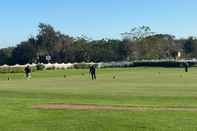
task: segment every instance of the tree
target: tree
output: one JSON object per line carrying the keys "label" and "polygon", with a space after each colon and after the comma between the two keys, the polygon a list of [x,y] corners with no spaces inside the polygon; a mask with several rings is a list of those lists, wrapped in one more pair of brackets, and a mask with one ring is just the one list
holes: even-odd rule
{"label": "tree", "polygon": [[14,49],[15,48],[3,48],[5,49],[0,49],[0,65],[7,64],[12,64],[12,60],[13,56],[12,58],[12,53]]}
{"label": "tree", "polygon": [[52,59],[50,62],[56,62],[60,63],[65,62],[99,62],[122,61],[129,60],[152,59],[169,59],[176,58],[178,52],[183,52],[185,58],[197,58],[197,40],[193,37],[186,39],[175,39],[174,35],[164,34],[154,34],[149,27],[145,26],[135,27],[131,31],[122,34],[124,38],[123,40],[111,39],[92,40],[85,36],[77,37],[76,38],[65,35],[60,32],[55,30],[51,25],[41,23],[39,26],[39,31],[36,37],[32,37],[27,40],[22,42],[15,47],[11,48],[0,49],[0,64],[21,64],[32,63],[36,61],[39,55],[39,62],[46,63],[46,56],[50,55]]}
{"label": "tree", "polygon": [[121,33],[121,34],[123,37],[123,39],[126,39],[135,41],[139,41],[145,38],[154,34],[155,33],[151,32],[151,28],[147,26],[138,26],[140,27],[136,27],[132,28],[130,32]]}
{"label": "tree", "polygon": [[12,53],[13,59],[13,63],[16,64],[21,64],[34,63],[36,59],[36,56],[37,52],[35,47],[34,49],[33,43],[30,42],[32,41],[24,41],[26,42],[21,42],[21,44],[19,44],[13,51],[13,55]]}
{"label": "tree", "polygon": [[52,26],[47,24],[41,23],[39,25],[39,32],[37,36],[37,45],[39,48],[39,50],[40,54],[45,55],[46,55],[50,54],[51,50],[52,52],[58,40],[58,38],[59,32],[56,32]]}
{"label": "tree", "polygon": [[197,50],[197,40],[195,38],[191,37],[189,38],[185,41],[183,45],[183,49],[186,55],[186,57],[191,57],[189,58],[193,57],[197,57],[197,52],[196,54]]}

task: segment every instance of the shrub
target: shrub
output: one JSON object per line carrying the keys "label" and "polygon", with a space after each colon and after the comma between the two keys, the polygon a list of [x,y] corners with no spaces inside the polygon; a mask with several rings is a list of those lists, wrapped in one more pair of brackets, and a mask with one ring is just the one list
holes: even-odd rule
{"label": "shrub", "polygon": [[42,64],[37,64],[36,66],[36,70],[41,71],[43,71],[45,68],[46,67]]}
{"label": "shrub", "polygon": [[[133,64],[134,67],[139,67],[143,66],[152,67],[183,67],[185,62],[187,61],[177,61],[173,60],[175,61],[135,61]],[[193,62],[188,62],[189,66],[192,66],[196,63]]]}

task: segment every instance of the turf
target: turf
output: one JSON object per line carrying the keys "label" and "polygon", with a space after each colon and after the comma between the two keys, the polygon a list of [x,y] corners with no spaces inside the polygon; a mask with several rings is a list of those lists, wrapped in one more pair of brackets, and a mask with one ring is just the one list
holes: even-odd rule
{"label": "turf", "polygon": [[[0,130],[5,131],[87,131],[167,131],[193,131],[197,130],[197,112],[169,111],[154,111],[138,112],[107,110],[49,110],[33,109],[31,105],[40,104],[48,104],[52,103],[61,104],[88,104],[111,105],[121,105],[147,107],[160,107],[164,108],[170,107],[175,108],[179,107],[184,108],[197,108],[197,68],[190,69],[188,73],[184,73],[184,69],[178,68],[125,68],[123,69],[116,68],[112,69],[106,69],[98,70],[98,79],[95,81],[91,81],[87,70],[67,70],[63,71],[59,70],[55,71],[34,72],[31,80],[24,80],[24,74],[0,74]],[[9,76],[11,80],[7,80]]]}

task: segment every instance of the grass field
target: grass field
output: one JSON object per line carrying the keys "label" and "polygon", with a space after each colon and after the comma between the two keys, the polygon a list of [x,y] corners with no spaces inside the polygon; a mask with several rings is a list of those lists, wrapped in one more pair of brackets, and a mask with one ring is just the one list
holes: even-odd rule
{"label": "grass field", "polygon": [[[52,103],[61,104],[88,104],[129,106],[136,107],[178,108],[193,109],[197,109],[197,68],[190,69],[188,73],[184,73],[184,69],[178,68],[128,68],[122,69],[117,68],[113,69],[106,69],[98,70],[98,79],[95,81],[91,81],[87,70],[76,70],[54,71],[34,72],[31,80],[24,80],[24,74],[0,74],[0,131],[197,131],[197,112],[193,111],[156,111],[152,110],[139,112],[123,110],[61,110],[53,110],[33,109],[31,105],[40,104],[48,104]],[[8,76],[12,79],[8,81]],[[66,78],[62,77],[66,74]],[[112,76],[116,76],[115,80]]]}

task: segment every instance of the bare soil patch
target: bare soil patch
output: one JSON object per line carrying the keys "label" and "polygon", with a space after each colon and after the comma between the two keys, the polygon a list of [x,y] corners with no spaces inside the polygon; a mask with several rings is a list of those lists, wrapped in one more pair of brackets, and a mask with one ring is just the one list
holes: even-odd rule
{"label": "bare soil patch", "polygon": [[128,111],[137,112],[154,111],[164,111],[162,112],[171,111],[175,111],[192,112],[197,112],[197,108],[193,108],[175,107],[144,107],[132,106],[110,105],[104,105],[88,104],[42,104],[38,105],[33,105],[32,108],[35,109],[51,109],[69,110],[69,109],[76,110],[124,110]]}

